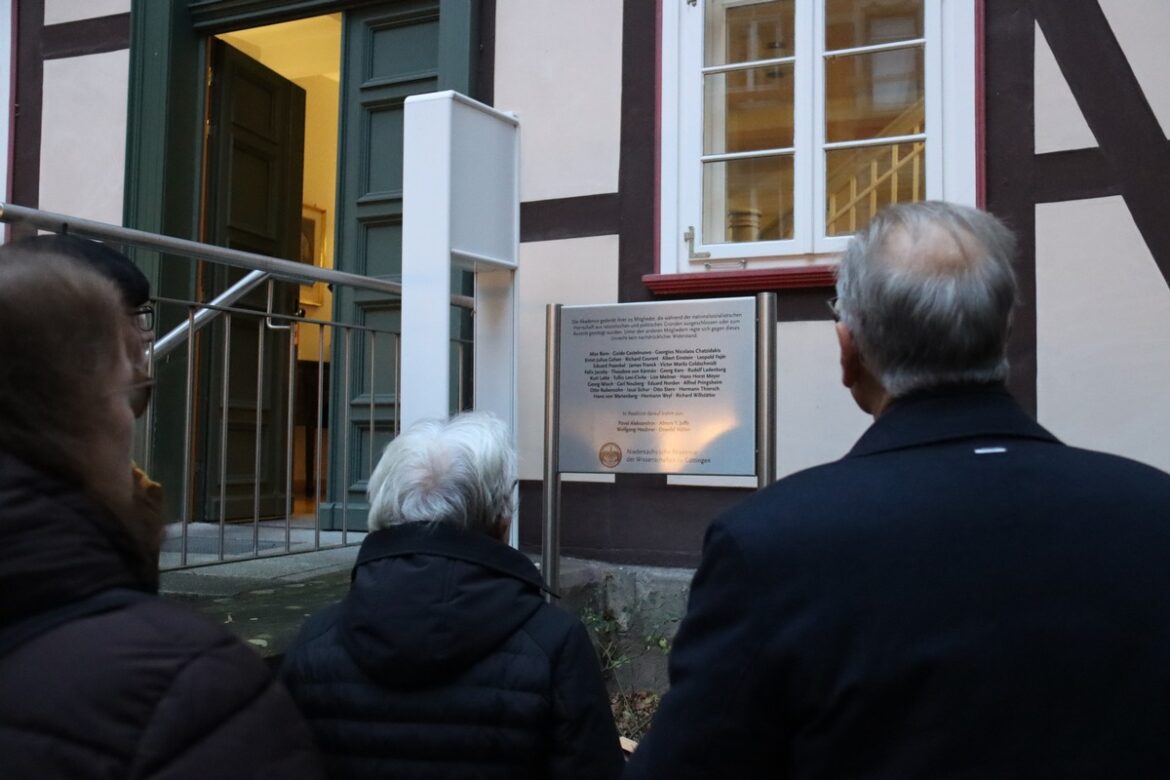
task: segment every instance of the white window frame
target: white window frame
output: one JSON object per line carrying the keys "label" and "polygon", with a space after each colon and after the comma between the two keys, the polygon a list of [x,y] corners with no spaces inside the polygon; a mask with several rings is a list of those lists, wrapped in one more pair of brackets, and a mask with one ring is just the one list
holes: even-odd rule
{"label": "white window frame", "polygon": [[[794,220],[797,228],[793,239],[736,243],[704,243],[702,235],[702,138],[704,115],[702,74],[704,13],[703,0],[662,0],[662,35],[660,272],[665,274],[794,267],[807,268],[810,262],[833,263],[849,237],[825,237],[824,64],[824,0],[797,0],[795,25],[797,41],[794,81],[795,118],[794,137]],[[924,0],[926,127],[926,197],[975,205],[976,197],[976,40],[975,0]],[[811,106],[812,116],[801,112],[801,106]],[[685,238],[691,232],[693,247]]]}

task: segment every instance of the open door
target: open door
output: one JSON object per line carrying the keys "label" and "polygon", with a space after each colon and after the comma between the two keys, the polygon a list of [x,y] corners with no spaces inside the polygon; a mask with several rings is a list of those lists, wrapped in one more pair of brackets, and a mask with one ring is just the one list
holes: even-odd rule
{"label": "open door", "polygon": [[[205,242],[297,261],[300,257],[301,211],[305,109],[305,90],[219,39],[211,39],[208,162],[205,210]],[[258,316],[236,314],[230,317],[230,332],[223,318],[201,336],[204,340],[197,425],[206,456],[196,461],[204,465],[197,479],[203,493],[204,521],[218,521],[222,510],[226,519],[284,516],[287,496],[289,384],[294,331],[283,328],[287,323]],[[245,275],[246,271],[206,264],[199,282],[205,301]],[[297,285],[274,283],[272,312],[293,313],[297,304]],[[268,311],[268,288],[262,285],[236,306],[260,313]]]}

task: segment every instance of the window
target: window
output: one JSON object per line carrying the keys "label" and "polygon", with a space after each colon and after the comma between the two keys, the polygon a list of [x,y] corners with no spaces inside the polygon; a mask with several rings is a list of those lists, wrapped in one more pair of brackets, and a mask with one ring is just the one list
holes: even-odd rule
{"label": "window", "polygon": [[940,198],[974,202],[974,0],[663,0],[662,195],[661,269],[664,273],[775,267],[832,258],[851,234],[887,203]]}

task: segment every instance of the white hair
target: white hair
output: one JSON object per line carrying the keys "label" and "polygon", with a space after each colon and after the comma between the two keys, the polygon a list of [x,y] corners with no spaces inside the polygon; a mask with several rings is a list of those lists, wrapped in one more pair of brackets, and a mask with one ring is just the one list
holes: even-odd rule
{"label": "white hair", "polygon": [[389,443],[370,478],[367,492],[370,502],[368,527],[372,531],[407,522],[444,522],[493,535],[510,520],[514,512],[512,497],[516,471],[516,457],[507,426],[492,414],[470,411],[447,420],[430,419],[416,422]]}
{"label": "white hair", "polygon": [[862,358],[890,396],[898,397],[917,390],[951,383],[1004,381],[1008,371],[1006,347],[1017,289],[1012,263],[1015,251],[1015,237],[997,218],[981,210],[945,202],[927,201],[892,206],[883,210],[851,240],[839,266],[837,280],[838,307],[842,321],[852,334]]}

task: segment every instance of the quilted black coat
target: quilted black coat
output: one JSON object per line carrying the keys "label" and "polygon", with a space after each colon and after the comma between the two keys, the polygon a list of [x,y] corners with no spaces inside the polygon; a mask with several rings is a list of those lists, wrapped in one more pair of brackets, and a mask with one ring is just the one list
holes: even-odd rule
{"label": "quilted black coat", "polygon": [[0,451],[0,642],[29,621],[114,588],[144,591],[133,602],[112,610],[68,619],[7,650],[0,659],[0,778],[140,779],[167,780],[222,778],[319,778],[321,771],[310,734],[285,690],[274,681],[258,656],[224,629],[190,610],[153,596],[143,562],[135,559],[134,546],[118,521],[77,490]]}
{"label": "quilted black coat", "polygon": [[601,780],[620,776],[623,760],[596,657],[581,621],[543,601],[539,573],[524,555],[492,539],[444,524],[410,523],[374,532],[363,543],[347,598],[311,619],[286,657],[282,676],[313,728],[332,778],[587,778]]}

